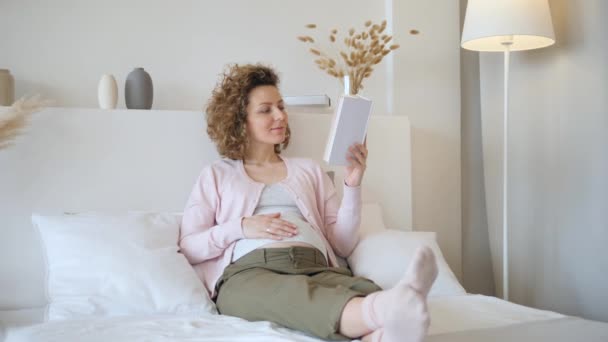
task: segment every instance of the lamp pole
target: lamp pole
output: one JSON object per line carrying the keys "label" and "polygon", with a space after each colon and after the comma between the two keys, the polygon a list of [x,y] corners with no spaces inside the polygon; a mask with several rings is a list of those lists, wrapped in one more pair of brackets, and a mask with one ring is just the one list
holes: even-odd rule
{"label": "lamp pole", "polygon": [[508,128],[509,80],[510,48],[512,44],[512,35],[510,39],[501,43],[504,47],[504,80],[503,129],[503,202],[502,216],[503,220],[502,224],[503,236],[503,299],[508,301],[509,295],[509,282],[508,241],[508,195]]}

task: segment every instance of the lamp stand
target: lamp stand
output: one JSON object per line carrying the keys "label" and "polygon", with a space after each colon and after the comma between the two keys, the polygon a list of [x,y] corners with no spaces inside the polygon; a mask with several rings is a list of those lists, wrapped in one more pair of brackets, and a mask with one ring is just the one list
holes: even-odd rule
{"label": "lamp stand", "polygon": [[508,41],[501,44],[505,47],[504,54],[504,98],[503,133],[503,202],[502,200],[503,206],[502,214],[503,220],[502,224],[503,236],[503,299],[508,301],[509,295],[509,279],[508,275],[509,271],[508,254],[508,227],[507,194],[508,150],[508,107],[509,99],[508,95],[510,54],[510,46],[512,45],[512,41]]}

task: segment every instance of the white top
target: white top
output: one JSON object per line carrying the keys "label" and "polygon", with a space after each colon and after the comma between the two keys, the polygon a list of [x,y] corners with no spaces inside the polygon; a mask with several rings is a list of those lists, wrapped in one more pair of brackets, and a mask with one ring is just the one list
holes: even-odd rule
{"label": "white top", "polygon": [[281,212],[280,218],[290,222],[297,226],[298,234],[292,237],[283,237],[283,240],[263,239],[241,239],[236,242],[232,257],[232,261],[236,261],[246,254],[256,249],[261,248],[269,244],[279,242],[301,242],[308,243],[322,252],[327,260],[327,252],[324,246],[323,239],[319,234],[304,218],[296,203],[287,191],[280,185],[280,184],[276,183],[264,187],[257,206],[253,215],[274,213]]}

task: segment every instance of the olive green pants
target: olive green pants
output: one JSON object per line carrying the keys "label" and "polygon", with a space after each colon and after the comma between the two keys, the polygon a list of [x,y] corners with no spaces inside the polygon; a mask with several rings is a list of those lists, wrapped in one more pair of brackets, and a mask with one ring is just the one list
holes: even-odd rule
{"label": "olive green pants", "polygon": [[271,321],[287,327],[305,332],[324,339],[335,340],[349,339],[339,333],[339,325],[342,312],[348,301],[354,297],[363,296],[382,289],[369,279],[353,276],[348,268],[328,267],[323,254],[315,248],[301,247],[258,249],[249,253],[227,267],[216,285],[218,293],[216,300],[218,311],[222,314],[240,317],[250,321]]}

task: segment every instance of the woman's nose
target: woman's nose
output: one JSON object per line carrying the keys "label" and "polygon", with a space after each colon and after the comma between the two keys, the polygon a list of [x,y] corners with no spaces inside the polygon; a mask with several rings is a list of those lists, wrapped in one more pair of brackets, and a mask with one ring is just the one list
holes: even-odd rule
{"label": "woman's nose", "polygon": [[285,120],[286,115],[284,111],[283,111],[278,108],[277,107],[274,111],[274,119],[277,120]]}

